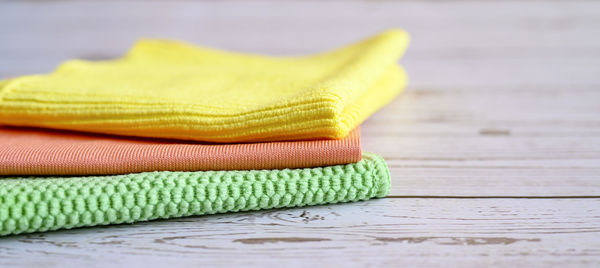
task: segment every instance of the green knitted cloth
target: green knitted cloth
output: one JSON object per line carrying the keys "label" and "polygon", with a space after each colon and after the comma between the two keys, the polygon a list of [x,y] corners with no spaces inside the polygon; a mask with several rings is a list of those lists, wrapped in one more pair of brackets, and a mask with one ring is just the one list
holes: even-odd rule
{"label": "green knitted cloth", "polygon": [[362,161],[352,164],[300,169],[232,171],[178,172],[152,172],[110,176],[35,178],[0,178],[0,235],[27,233],[88,226],[126,223],[195,215],[324,204],[356,201],[386,196],[390,188],[390,178],[387,166],[381,157],[373,154],[365,153]]}

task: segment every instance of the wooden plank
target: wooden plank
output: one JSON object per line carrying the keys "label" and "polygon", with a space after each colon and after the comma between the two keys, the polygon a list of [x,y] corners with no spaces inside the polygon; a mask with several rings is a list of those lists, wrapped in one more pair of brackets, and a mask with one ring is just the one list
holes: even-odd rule
{"label": "wooden plank", "polygon": [[[302,3],[178,2],[172,4],[153,2],[146,5],[126,1],[104,4],[93,2],[10,3],[1,9],[0,28],[4,34],[0,48],[11,53],[0,53],[0,76],[13,76],[25,73],[50,71],[60,61],[73,57],[100,59],[119,55],[136,37],[146,34],[180,38],[225,48],[278,54],[318,51],[346,43],[378,30],[379,26],[407,25],[413,34],[413,44],[403,62],[411,76],[410,89],[389,106],[368,120],[363,127],[364,149],[382,154],[389,161],[393,180],[392,195],[445,196],[567,196],[600,194],[600,121],[598,116],[600,101],[600,66],[597,62],[597,35],[592,34],[600,25],[598,3],[582,2],[558,3],[520,3],[516,2],[452,3],[389,2],[370,4],[351,2],[341,11],[336,3]],[[306,16],[314,18],[301,24],[297,21]],[[30,13],[35,19],[15,14]],[[487,12],[473,12],[482,8]],[[362,20],[354,20],[358,13]]]}
{"label": "wooden plank", "polygon": [[392,176],[392,195],[431,196],[557,196],[600,195],[600,122],[598,116],[600,101],[600,92],[593,89],[588,90],[539,88],[507,89],[501,87],[496,89],[421,90],[417,89],[409,90],[388,106],[366,121],[363,127],[363,149],[381,154],[388,161]]}
{"label": "wooden plank", "polygon": [[[415,32],[415,43],[419,48],[478,47],[510,48],[519,47],[547,48],[582,47],[593,48],[599,44],[600,38],[592,34],[597,30],[600,3],[584,1],[554,2],[550,4],[541,2],[499,1],[488,1],[475,4],[468,2],[425,3],[417,1],[347,2],[341,9],[338,2],[315,1],[311,2],[263,2],[229,1],[225,3],[213,2],[199,2],[153,1],[146,3],[127,1],[99,2],[73,2],[9,3],[4,6],[0,21],[8,35],[2,36],[7,42],[3,46],[48,47],[38,43],[24,43],[18,38],[30,35],[34,32],[61,42],[68,48],[79,47],[74,41],[87,39],[69,33],[83,34],[101,41],[102,49],[106,43],[122,44],[123,37],[131,41],[138,36],[166,35],[170,37],[189,38],[194,42],[221,47],[238,46],[260,49],[267,52],[281,48],[298,50],[321,49],[332,44],[343,44],[380,30],[391,27],[403,27]],[[20,14],[36,15],[34,20]],[[104,34],[117,38],[103,39]]]}
{"label": "wooden plank", "polygon": [[[176,2],[152,1],[148,3],[139,3],[128,1],[112,2],[12,2],[4,4],[0,14],[0,26],[3,31],[1,47],[14,49],[33,48],[49,51],[71,51],[88,47],[104,49],[108,48],[118,54],[139,36],[159,36],[185,39],[197,43],[232,49],[256,49],[265,53],[315,52],[332,46],[345,44],[386,28],[403,27],[414,33],[412,52],[422,51],[426,53],[443,51],[448,48],[470,50],[474,48],[493,48],[498,53],[508,50],[503,56],[512,53],[531,55],[532,50],[522,51],[517,49],[597,48],[600,38],[593,34],[597,29],[600,3],[586,1],[557,2],[550,4],[538,2],[515,2],[493,1],[478,4],[464,3],[380,2],[375,3],[355,2],[346,3],[342,9],[336,2],[247,2],[229,1],[225,3],[211,2]],[[559,56],[583,51],[575,50],[556,50]],[[46,42],[29,42],[31,38]],[[482,56],[489,55],[489,51],[485,51]],[[357,15],[361,16],[360,20],[355,19]]]}
{"label": "wooden plank", "polygon": [[487,2],[474,4],[467,2],[436,3],[428,2],[349,2],[339,9],[339,3],[323,2],[224,2],[155,2],[145,3],[126,1],[112,2],[6,2],[0,11],[0,77],[5,77],[50,71],[62,61],[74,57],[95,59],[115,57],[122,54],[139,37],[158,37],[182,39],[193,43],[240,51],[281,55],[300,54],[319,52],[349,43],[388,28],[403,27],[412,33],[412,45],[403,62],[407,67],[413,86],[430,88],[499,85],[596,86],[600,83],[596,74],[600,71],[597,59],[600,55],[600,3],[586,1],[560,2]]}
{"label": "wooden plank", "polygon": [[189,266],[204,265],[216,266],[235,265],[253,266],[272,265],[299,266],[330,265],[337,266],[343,263],[350,266],[392,266],[451,265],[512,267],[517,266],[598,266],[600,262],[600,245],[597,238],[600,231],[600,199],[392,199],[388,198],[359,203],[200,217],[194,217],[157,222],[6,237],[0,240],[0,264],[4,267],[27,267],[41,265],[48,267],[118,266],[137,267],[149,265]]}

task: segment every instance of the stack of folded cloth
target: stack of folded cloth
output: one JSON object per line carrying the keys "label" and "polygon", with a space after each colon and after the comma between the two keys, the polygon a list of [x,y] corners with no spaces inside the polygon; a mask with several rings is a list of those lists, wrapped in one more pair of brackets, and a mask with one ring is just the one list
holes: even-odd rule
{"label": "stack of folded cloth", "polygon": [[406,75],[397,63],[409,43],[407,34],[399,30],[390,30],[361,42],[330,52],[304,57],[277,58],[220,51],[171,41],[155,40],[140,41],[122,59],[94,62],[75,60],[67,61],[51,74],[24,76],[0,82],[0,182],[0,235],[5,235],[100,225],[126,223],[195,215],[348,202],[386,196],[390,188],[389,170],[381,156],[361,152],[359,123],[390,101],[406,86]]}

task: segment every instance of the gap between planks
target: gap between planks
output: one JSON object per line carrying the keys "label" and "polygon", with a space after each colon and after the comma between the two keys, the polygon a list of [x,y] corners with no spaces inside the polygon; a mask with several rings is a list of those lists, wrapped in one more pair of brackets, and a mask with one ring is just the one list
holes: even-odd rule
{"label": "gap between planks", "polygon": [[414,199],[418,198],[429,199],[595,199],[600,198],[600,196],[596,195],[582,196],[496,196],[492,195],[488,196],[475,196],[465,195],[459,196],[431,195],[389,195],[384,198],[403,199]]}

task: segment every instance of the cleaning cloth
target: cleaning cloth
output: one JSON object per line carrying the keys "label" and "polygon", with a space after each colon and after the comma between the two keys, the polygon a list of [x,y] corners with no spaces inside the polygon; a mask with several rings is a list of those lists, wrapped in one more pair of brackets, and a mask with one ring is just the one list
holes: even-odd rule
{"label": "cleaning cloth", "polygon": [[390,188],[390,178],[388,169],[383,159],[377,155],[366,153],[361,161],[351,164],[314,168],[294,169],[238,171],[156,172],[111,176],[80,177],[12,178],[0,178],[0,235],[28,233],[88,226],[127,223],[187,216],[229,212],[326,204],[356,201],[386,196]]}
{"label": "cleaning cloth", "polygon": [[51,74],[23,76],[0,82],[0,124],[61,129],[132,136],[170,138],[223,143],[333,138],[343,138],[371,114],[390,101],[405,87],[406,73],[396,64],[407,47],[409,37],[403,30],[390,30],[360,42],[326,53],[300,57],[272,57],[228,52],[195,46],[176,41],[154,40],[139,41],[124,57],[114,60],[94,62],[79,60],[66,61]]}
{"label": "cleaning cloth", "polygon": [[358,162],[361,157],[360,132],[357,128],[345,138],[336,140],[289,141],[275,142],[230,144],[213,144],[139,138],[115,137],[106,135],[86,134],[64,131],[56,131],[28,128],[0,127],[0,175],[108,175],[154,171],[184,171],[274,169],[325,166]]}

